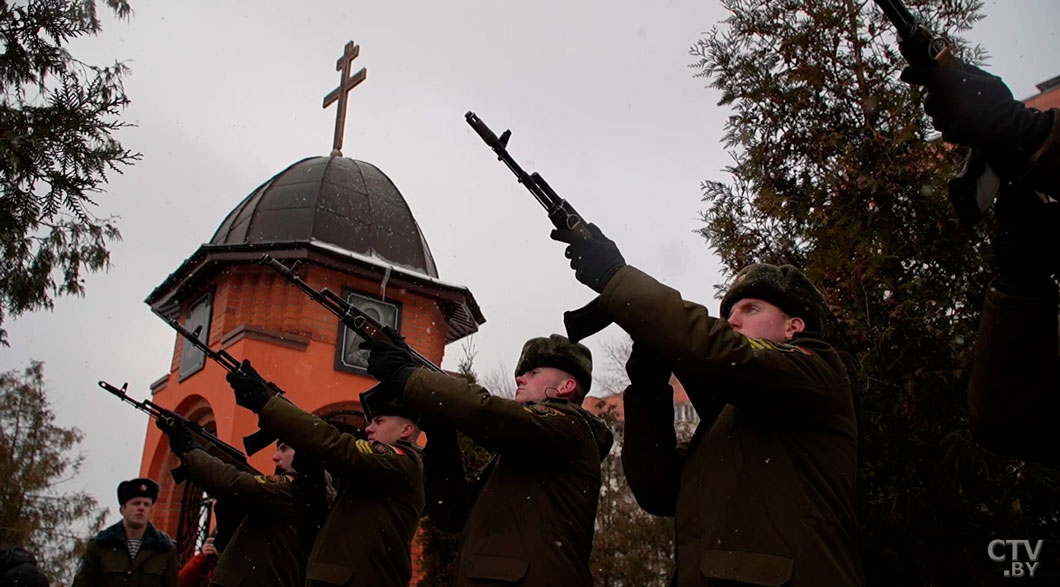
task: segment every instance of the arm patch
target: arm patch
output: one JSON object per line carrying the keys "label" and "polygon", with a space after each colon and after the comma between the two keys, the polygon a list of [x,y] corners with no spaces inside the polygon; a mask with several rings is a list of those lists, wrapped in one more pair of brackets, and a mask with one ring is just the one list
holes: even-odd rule
{"label": "arm patch", "polygon": [[286,475],[257,475],[253,478],[259,483],[264,484],[287,484],[291,482],[292,478]]}
{"label": "arm patch", "polygon": [[406,453],[399,447],[394,446],[380,442],[371,442],[359,439],[355,443],[357,449],[361,454],[378,456],[397,455],[402,456]]}
{"label": "arm patch", "polygon": [[539,405],[525,406],[522,408],[527,412],[531,414],[546,417],[563,415],[563,412],[550,407],[537,404]]}

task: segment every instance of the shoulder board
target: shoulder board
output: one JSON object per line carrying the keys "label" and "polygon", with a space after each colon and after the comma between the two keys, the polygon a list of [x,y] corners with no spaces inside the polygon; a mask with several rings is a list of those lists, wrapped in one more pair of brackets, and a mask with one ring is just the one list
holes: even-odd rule
{"label": "shoulder board", "polygon": [[264,484],[284,484],[289,483],[294,479],[290,476],[286,475],[258,475],[254,477],[257,482]]}
{"label": "shoulder board", "polygon": [[766,339],[748,338],[748,341],[751,347],[756,350],[767,350],[791,353],[797,353],[805,355],[812,355],[812,352],[802,346],[785,343],[774,342]]}

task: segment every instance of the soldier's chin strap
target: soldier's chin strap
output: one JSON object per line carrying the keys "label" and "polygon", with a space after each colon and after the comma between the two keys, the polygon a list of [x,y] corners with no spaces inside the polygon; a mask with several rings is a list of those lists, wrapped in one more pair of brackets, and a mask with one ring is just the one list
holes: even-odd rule
{"label": "soldier's chin strap", "polygon": [[600,299],[598,295],[583,307],[565,312],[563,319],[568,338],[572,343],[576,343],[602,330],[611,324],[612,320],[600,304]]}

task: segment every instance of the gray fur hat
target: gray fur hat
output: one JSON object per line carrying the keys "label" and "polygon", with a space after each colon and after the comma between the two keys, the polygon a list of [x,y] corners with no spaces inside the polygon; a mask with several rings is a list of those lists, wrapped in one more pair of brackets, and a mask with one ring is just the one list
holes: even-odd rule
{"label": "gray fur hat", "polygon": [[773,304],[792,317],[801,318],[806,324],[806,330],[818,333],[822,333],[829,314],[827,300],[802,271],[791,265],[754,264],[744,268],[735,276],[729,290],[723,298],[721,304],[721,318],[727,319],[733,307],[739,300],[746,298],[757,298]]}
{"label": "gray fur hat", "polygon": [[550,367],[562,370],[573,376],[580,385],[583,391],[587,393],[591,386],[592,360],[591,351],[585,346],[579,343],[573,343],[567,338],[558,334],[553,334],[548,337],[539,337],[528,340],[524,345],[518,362],[515,369],[516,377],[537,367]]}

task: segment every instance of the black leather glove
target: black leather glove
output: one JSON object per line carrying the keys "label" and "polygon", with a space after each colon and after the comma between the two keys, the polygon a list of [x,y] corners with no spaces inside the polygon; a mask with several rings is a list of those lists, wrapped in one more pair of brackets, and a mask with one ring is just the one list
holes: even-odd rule
{"label": "black leather glove", "polygon": [[178,458],[183,456],[188,452],[197,448],[201,449],[202,447],[195,439],[190,429],[180,420],[174,420],[171,426],[161,419],[155,421],[157,427],[167,435],[171,450]]}
{"label": "black leather glove", "polygon": [[238,371],[228,373],[226,379],[234,390],[237,404],[258,414],[274,394],[265,381],[254,369],[249,360],[244,359]]}
{"label": "black leather glove", "polygon": [[943,67],[931,65],[905,67],[900,78],[908,83],[927,87],[927,94],[924,101],[925,112],[931,117],[934,127],[941,132],[944,140],[981,150],[1000,173],[1025,170],[1030,158],[1044,142],[1052,127],[1052,115],[1026,106],[1015,99],[1009,89],[1000,78],[974,66]]}
{"label": "black leather glove", "polygon": [[1060,272],[1060,257],[1055,252],[1054,236],[1060,228],[1060,203],[1045,203],[1034,193],[1027,190],[1014,190],[1002,195],[998,200],[996,211],[999,222],[999,229],[992,242],[1000,277],[995,287],[1010,295],[1033,296],[1055,295],[1056,287],[1050,277]]}
{"label": "black leather glove", "polygon": [[399,394],[403,392],[407,380],[415,370],[416,364],[411,354],[406,348],[390,342],[377,340],[366,340],[359,345],[360,349],[369,351],[367,371],[383,384],[382,390],[388,393]]}
{"label": "black leather glove", "polygon": [[610,280],[626,263],[616,244],[605,236],[595,224],[588,224],[587,228],[593,236],[587,238],[583,234],[570,230],[554,229],[549,236],[554,240],[566,243],[565,255],[570,261],[571,268],[575,270],[575,279],[601,294]]}
{"label": "black leather glove", "polygon": [[626,363],[626,372],[631,384],[626,391],[627,395],[646,396],[655,393],[672,391],[669,382],[671,375],[671,370],[668,364],[660,356],[643,344],[634,341],[631,353]]}

